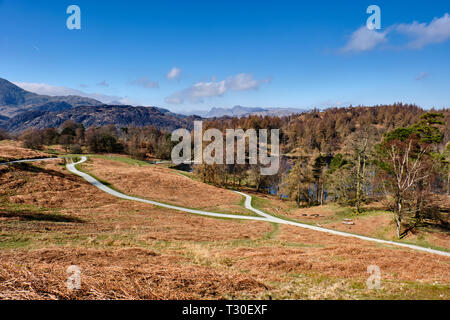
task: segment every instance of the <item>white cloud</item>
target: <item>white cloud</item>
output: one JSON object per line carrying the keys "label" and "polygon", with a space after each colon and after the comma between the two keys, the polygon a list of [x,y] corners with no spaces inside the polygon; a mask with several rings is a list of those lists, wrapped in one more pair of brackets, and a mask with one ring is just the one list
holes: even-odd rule
{"label": "white cloud", "polygon": [[16,85],[28,91],[43,95],[56,96],[79,95],[84,92],[78,90],[60,86],[55,86],[42,83],[36,83],[16,82],[12,82]]}
{"label": "white cloud", "polygon": [[424,78],[428,77],[429,74],[426,72],[421,72],[416,78],[416,80],[420,81],[421,80],[426,79]]}
{"label": "white cloud", "polygon": [[166,74],[167,79],[172,80],[178,80],[180,79],[182,70],[180,68],[174,67],[168,72],[167,76]]}
{"label": "white cloud", "polygon": [[130,105],[134,106],[141,105],[134,100],[129,98],[130,97],[124,96],[126,97],[117,97],[120,99],[109,102],[109,103],[118,102],[120,104],[126,105]]}
{"label": "white cloud", "polygon": [[332,108],[336,108],[347,107],[353,104],[349,101],[341,100],[334,100],[328,99],[330,100],[320,101],[310,105],[309,108],[317,108],[321,109]]}
{"label": "white cloud", "polygon": [[174,95],[166,98],[165,97],[165,102],[169,104],[181,104],[185,101],[181,97]]}
{"label": "white cloud", "polygon": [[434,18],[429,24],[423,23],[414,22],[411,24],[400,24],[395,27],[395,30],[400,33],[404,34],[412,38],[408,45],[412,48],[422,48],[428,44],[441,43],[446,41],[450,39],[450,17],[447,12],[443,17],[439,18]]}
{"label": "white cloud", "polygon": [[126,104],[135,104],[130,100],[126,97],[114,96],[105,95],[100,93],[88,93],[78,90],[66,87],[60,86],[55,86],[42,83],[34,83],[18,82],[14,82],[14,84],[28,91],[43,95],[54,96],[62,96],[75,95],[95,99],[101,102],[108,104],[112,102]]}
{"label": "white cloud", "polygon": [[431,44],[440,43],[450,40],[450,15],[446,13],[440,18],[435,18],[429,23],[422,23],[414,22],[410,24],[398,24],[386,28],[384,32],[378,32],[375,30],[369,30],[364,26],[353,32],[348,42],[345,47],[341,48],[340,52],[359,52],[372,50],[382,43],[387,42],[387,35],[393,33],[403,35],[411,38],[407,45],[408,48],[419,49]]}
{"label": "white cloud", "polygon": [[159,88],[159,84],[160,83],[149,80],[147,77],[143,77],[129,82],[129,84],[133,85],[138,86],[149,89],[155,88]]}
{"label": "white cloud", "polygon": [[97,86],[108,87],[109,87],[109,84],[105,81],[107,80],[105,80],[101,81],[101,82],[97,84]]}
{"label": "white cloud", "polygon": [[358,52],[372,50],[378,45],[386,41],[387,31],[383,32],[378,32],[375,30],[369,30],[365,25],[354,32],[352,34],[346,46],[341,49],[342,52]]}
{"label": "white cloud", "polygon": [[222,96],[229,91],[241,91],[257,89],[261,83],[267,83],[271,80],[255,80],[251,74],[242,73],[235,76],[219,81],[213,80],[209,82],[199,82],[186,89],[177,92],[165,99],[166,103],[173,104],[181,104],[186,100],[195,103],[200,103],[204,101],[204,98]]}
{"label": "white cloud", "polygon": [[267,82],[270,80],[257,80],[253,79],[253,75],[249,74],[242,73],[232,77],[230,77],[225,80],[226,87],[234,91],[241,91],[253,89],[257,89],[258,88],[260,83]]}

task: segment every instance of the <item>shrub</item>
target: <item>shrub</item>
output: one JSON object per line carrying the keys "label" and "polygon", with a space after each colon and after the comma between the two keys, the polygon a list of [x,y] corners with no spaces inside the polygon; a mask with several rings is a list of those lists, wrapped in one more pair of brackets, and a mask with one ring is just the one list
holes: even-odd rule
{"label": "shrub", "polygon": [[82,153],[82,149],[80,145],[78,144],[72,144],[69,149],[70,151],[70,153],[75,154],[80,154]]}

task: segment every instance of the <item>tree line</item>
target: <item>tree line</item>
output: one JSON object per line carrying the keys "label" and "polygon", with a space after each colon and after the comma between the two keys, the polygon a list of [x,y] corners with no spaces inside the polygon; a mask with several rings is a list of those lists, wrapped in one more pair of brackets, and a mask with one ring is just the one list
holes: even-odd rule
{"label": "tree line", "polygon": [[339,108],[322,111],[317,110],[284,118],[252,116],[244,118],[227,118],[210,120],[204,127],[217,128],[223,131],[228,128],[258,129],[263,128],[280,128],[281,149],[283,154],[281,168],[278,174],[273,176],[261,176],[257,165],[211,165],[203,164],[194,166],[196,174],[205,182],[221,186],[237,187],[244,185],[261,192],[270,192],[283,198],[292,200],[299,206],[319,205],[331,201],[354,207],[356,215],[364,211],[364,205],[374,201],[383,201],[394,214],[397,228],[397,236],[402,237],[410,230],[423,224],[430,219],[448,228],[450,184],[450,127],[450,113],[448,109],[427,112],[414,105],[393,104],[384,106]]}
{"label": "tree line", "polygon": [[170,133],[160,130],[154,126],[140,127],[124,127],[118,128],[113,125],[86,128],[81,124],[68,120],[62,124],[59,128],[47,128],[43,129],[31,128],[26,130],[17,137],[22,142],[24,147],[35,149],[43,149],[44,146],[60,145],[68,152],[75,154],[79,154],[84,152],[95,153],[122,153],[127,154],[137,159],[143,160],[150,156],[160,159],[170,159],[172,144],[170,140]]}
{"label": "tree line", "polygon": [[[402,237],[411,229],[432,220],[448,227],[450,184],[450,109],[424,111],[416,105],[397,104],[366,107],[331,108],[324,111],[314,110],[300,114],[283,117],[265,116],[251,116],[239,118],[227,117],[203,121],[203,129],[215,128],[224,132],[228,129],[280,129],[280,149],[282,154],[279,173],[271,176],[260,175],[260,165],[250,164],[205,164],[193,165],[193,170],[202,181],[222,187],[251,188],[259,192],[268,192],[293,201],[300,207],[318,205],[331,201],[354,207],[356,214],[361,213],[368,202],[383,201],[394,214],[398,236]],[[120,128],[110,126],[86,128],[72,121],[67,121],[60,128],[30,129],[22,133],[19,138],[26,147],[39,149],[46,145],[61,144],[67,152],[76,153],[86,152],[97,153],[124,153],[138,159],[158,158],[169,159],[174,145],[170,134],[153,126]],[[0,133],[6,138],[7,133]]]}

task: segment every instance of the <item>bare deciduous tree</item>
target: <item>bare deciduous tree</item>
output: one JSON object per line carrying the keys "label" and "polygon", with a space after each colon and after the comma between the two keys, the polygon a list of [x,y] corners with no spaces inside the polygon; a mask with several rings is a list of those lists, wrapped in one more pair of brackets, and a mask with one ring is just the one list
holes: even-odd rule
{"label": "bare deciduous tree", "polygon": [[400,230],[402,221],[405,211],[403,204],[406,199],[407,192],[415,187],[419,181],[425,180],[428,176],[426,169],[426,161],[425,156],[429,146],[422,147],[415,156],[412,156],[412,149],[413,141],[411,138],[409,141],[402,143],[392,143],[387,151],[389,157],[388,159],[393,170],[394,178],[392,183],[395,206],[395,215],[397,231],[397,236],[400,237]]}

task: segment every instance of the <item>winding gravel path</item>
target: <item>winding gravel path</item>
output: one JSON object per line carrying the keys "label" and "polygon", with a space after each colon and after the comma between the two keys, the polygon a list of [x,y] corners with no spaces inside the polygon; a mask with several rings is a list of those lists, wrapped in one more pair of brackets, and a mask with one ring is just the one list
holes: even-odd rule
{"label": "winding gravel path", "polygon": [[[257,209],[252,206],[252,197],[242,192],[233,191],[238,194],[245,197],[245,208],[259,215],[260,217],[229,214],[217,213],[187,208],[139,198],[131,196],[121,193],[106,186],[91,176],[77,169],[76,165],[83,163],[88,159],[84,155],[79,162],[73,163],[73,162],[66,165],[69,171],[81,177],[99,189],[111,195],[122,199],[141,202],[169,209],[205,216],[220,218],[248,220],[262,221],[281,224],[289,225],[340,236],[356,238],[362,240],[369,241],[386,245],[391,245],[415,250],[445,256],[450,257],[450,253],[442,251],[410,244],[391,241],[368,237],[344,232],[291,221],[276,217]],[[2,163],[0,165],[4,165],[12,163],[55,160],[60,158],[44,158],[42,159],[37,159],[19,160]]]}
{"label": "winding gravel path", "polygon": [[116,197],[123,199],[141,202],[157,206],[175,210],[185,212],[201,215],[208,216],[223,218],[240,219],[251,220],[266,221],[267,219],[260,217],[248,216],[229,214],[218,213],[210,212],[187,208],[167,204],[150,200],[143,199],[127,195],[114,190],[106,186],[91,176],[87,174],[76,169],[76,165],[86,162],[87,158],[83,156],[81,160],[75,163],[71,163],[66,165],[68,170],[73,173],[81,177],[96,187],[105,192]]}
{"label": "winding gravel path", "polygon": [[329,229],[287,220],[275,217],[261,211],[252,207],[251,203],[252,199],[251,196],[245,194],[240,192],[234,191],[240,194],[246,198],[245,205],[246,208],[254,212],[267,218],[267,222],[268,221],[281,224],[285,224],[299,227],[340,236],[357,238],[363,240],[375,242],[388,245],[392,245],[426,252],[450,257],[450,253],[442,251],[409,244],[373,238],[355,234]]}

